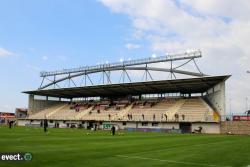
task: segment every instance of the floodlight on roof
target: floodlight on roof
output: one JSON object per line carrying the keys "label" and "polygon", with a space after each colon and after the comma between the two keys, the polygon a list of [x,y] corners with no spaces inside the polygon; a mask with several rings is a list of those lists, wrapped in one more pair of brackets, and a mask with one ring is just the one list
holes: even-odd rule
{"label": "floodlight on roof", "polygon": [[190,53],[195,52],[200,50],[198,49],[188,49],[187,48],[186,53]]}
{"label": "floodlight on roof", "polygon": [[173,61],[198,58],[202,57],[202,54],[200,50],[190,50],[190,51],[182,53],[174,54],[167,54],[163,56],[155,57],[151,57],[142,59],[130,60],[125,60],[122,58],[121,57],[119,62],[104,64],[104,63],[92,66],[84,66],[76,68],[60,70],[58,71],[49,71],[51,72],[42,71],[40,74],[41,77],[53,76],[58,75],[62,75],[76,73],[90,71],[97,71],[105,69],[105,70],[123,67],[126,67],[139,65],[157,63],[162,62]]}

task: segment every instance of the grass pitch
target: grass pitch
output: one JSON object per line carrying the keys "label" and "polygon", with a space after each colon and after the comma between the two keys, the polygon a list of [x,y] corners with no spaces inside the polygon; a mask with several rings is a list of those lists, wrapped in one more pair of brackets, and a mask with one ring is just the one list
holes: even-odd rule
{"label": "grass pitch", "polygon": [[11,166],[26,167],[30,166],[39,167],[48,167],[52,166],[63,167],[72,167],[76,166],[91,167],[140,167],[150,167],[155,166],[174,167],[178,166],[189,167],[220,167],[233,166],[237,167],[244,166],[250,166],[250,136],[205,135],[185,134],[142,133],[126,132],[121,135],[112,136],[108,131],[100,131],[94,132],[76,129],[50,129],[48,134],[43,133],[43,128],[15,127],[11,130],[4,126],[0,126],[0,152],[31,152],[34,158],[30,161],[0,161],[0,166],[6,167]]}

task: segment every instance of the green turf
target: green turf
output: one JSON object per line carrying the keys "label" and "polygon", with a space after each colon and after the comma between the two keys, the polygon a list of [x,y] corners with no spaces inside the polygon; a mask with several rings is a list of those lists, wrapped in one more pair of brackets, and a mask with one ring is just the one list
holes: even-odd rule
{"label": "green turf", "polygon": [[42,128],[15,127],[10,130],[6,127],[0,125],[0,152],[30,152],[34,155],[32,161],[13,162],[0,161],[0,166],[8,167],[9,166],[22,166],[26,167],[30,166],[39,167],[55,166],[62,167],[85,166],[83,167],[104,166],[109,167],[113,166],[122,167],[130,167],[139,166],[143,167],[160,166],[174,167],[179,166],[187,167],[204,166],[233,166],[237,167],[250,165],[250,136],[205,135],[182,134],[144,133],[124,133],[124,135],[111,136],[109,132],[105,131],[101,131],[93,132],[76,129],[49,129],[49,134],[44,134]]}

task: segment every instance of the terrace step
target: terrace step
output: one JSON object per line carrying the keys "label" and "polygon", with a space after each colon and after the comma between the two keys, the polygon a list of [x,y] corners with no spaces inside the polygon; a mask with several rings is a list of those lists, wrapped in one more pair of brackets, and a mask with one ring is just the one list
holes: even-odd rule
{"label": "terrace step", "polygon": [[168,117],[169,119],[173,119],[174,121],[174,116],[180,109],[185,103],[186,101],[186,99],[181,99],[177,101],[176,101],[175,105],[169,108],[167,112],[165,113]]}
{"label": "terrace step", "polygon": [[57,108],[44,116],[46,116],[46,118],[48,118],[53,115],[57,113],[59,111],[65,108],[66,107],[67,107],[66,103],[65,105],[63,105]]}
{"label": "terrace step", "polygon": [[90,112],[94,107],[93,105],[92,107],[90,107],[82,111],[75,116],[75,119],[80,119]]}

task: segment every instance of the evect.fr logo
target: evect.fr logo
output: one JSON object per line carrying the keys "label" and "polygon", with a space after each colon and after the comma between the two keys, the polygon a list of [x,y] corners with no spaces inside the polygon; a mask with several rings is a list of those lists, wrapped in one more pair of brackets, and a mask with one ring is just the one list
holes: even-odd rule
{"label": "evect.fr logo", "polygon": [[32,160],[32,154],[30,153],[0,153],[0,160],[3,161],[28,161]]}

